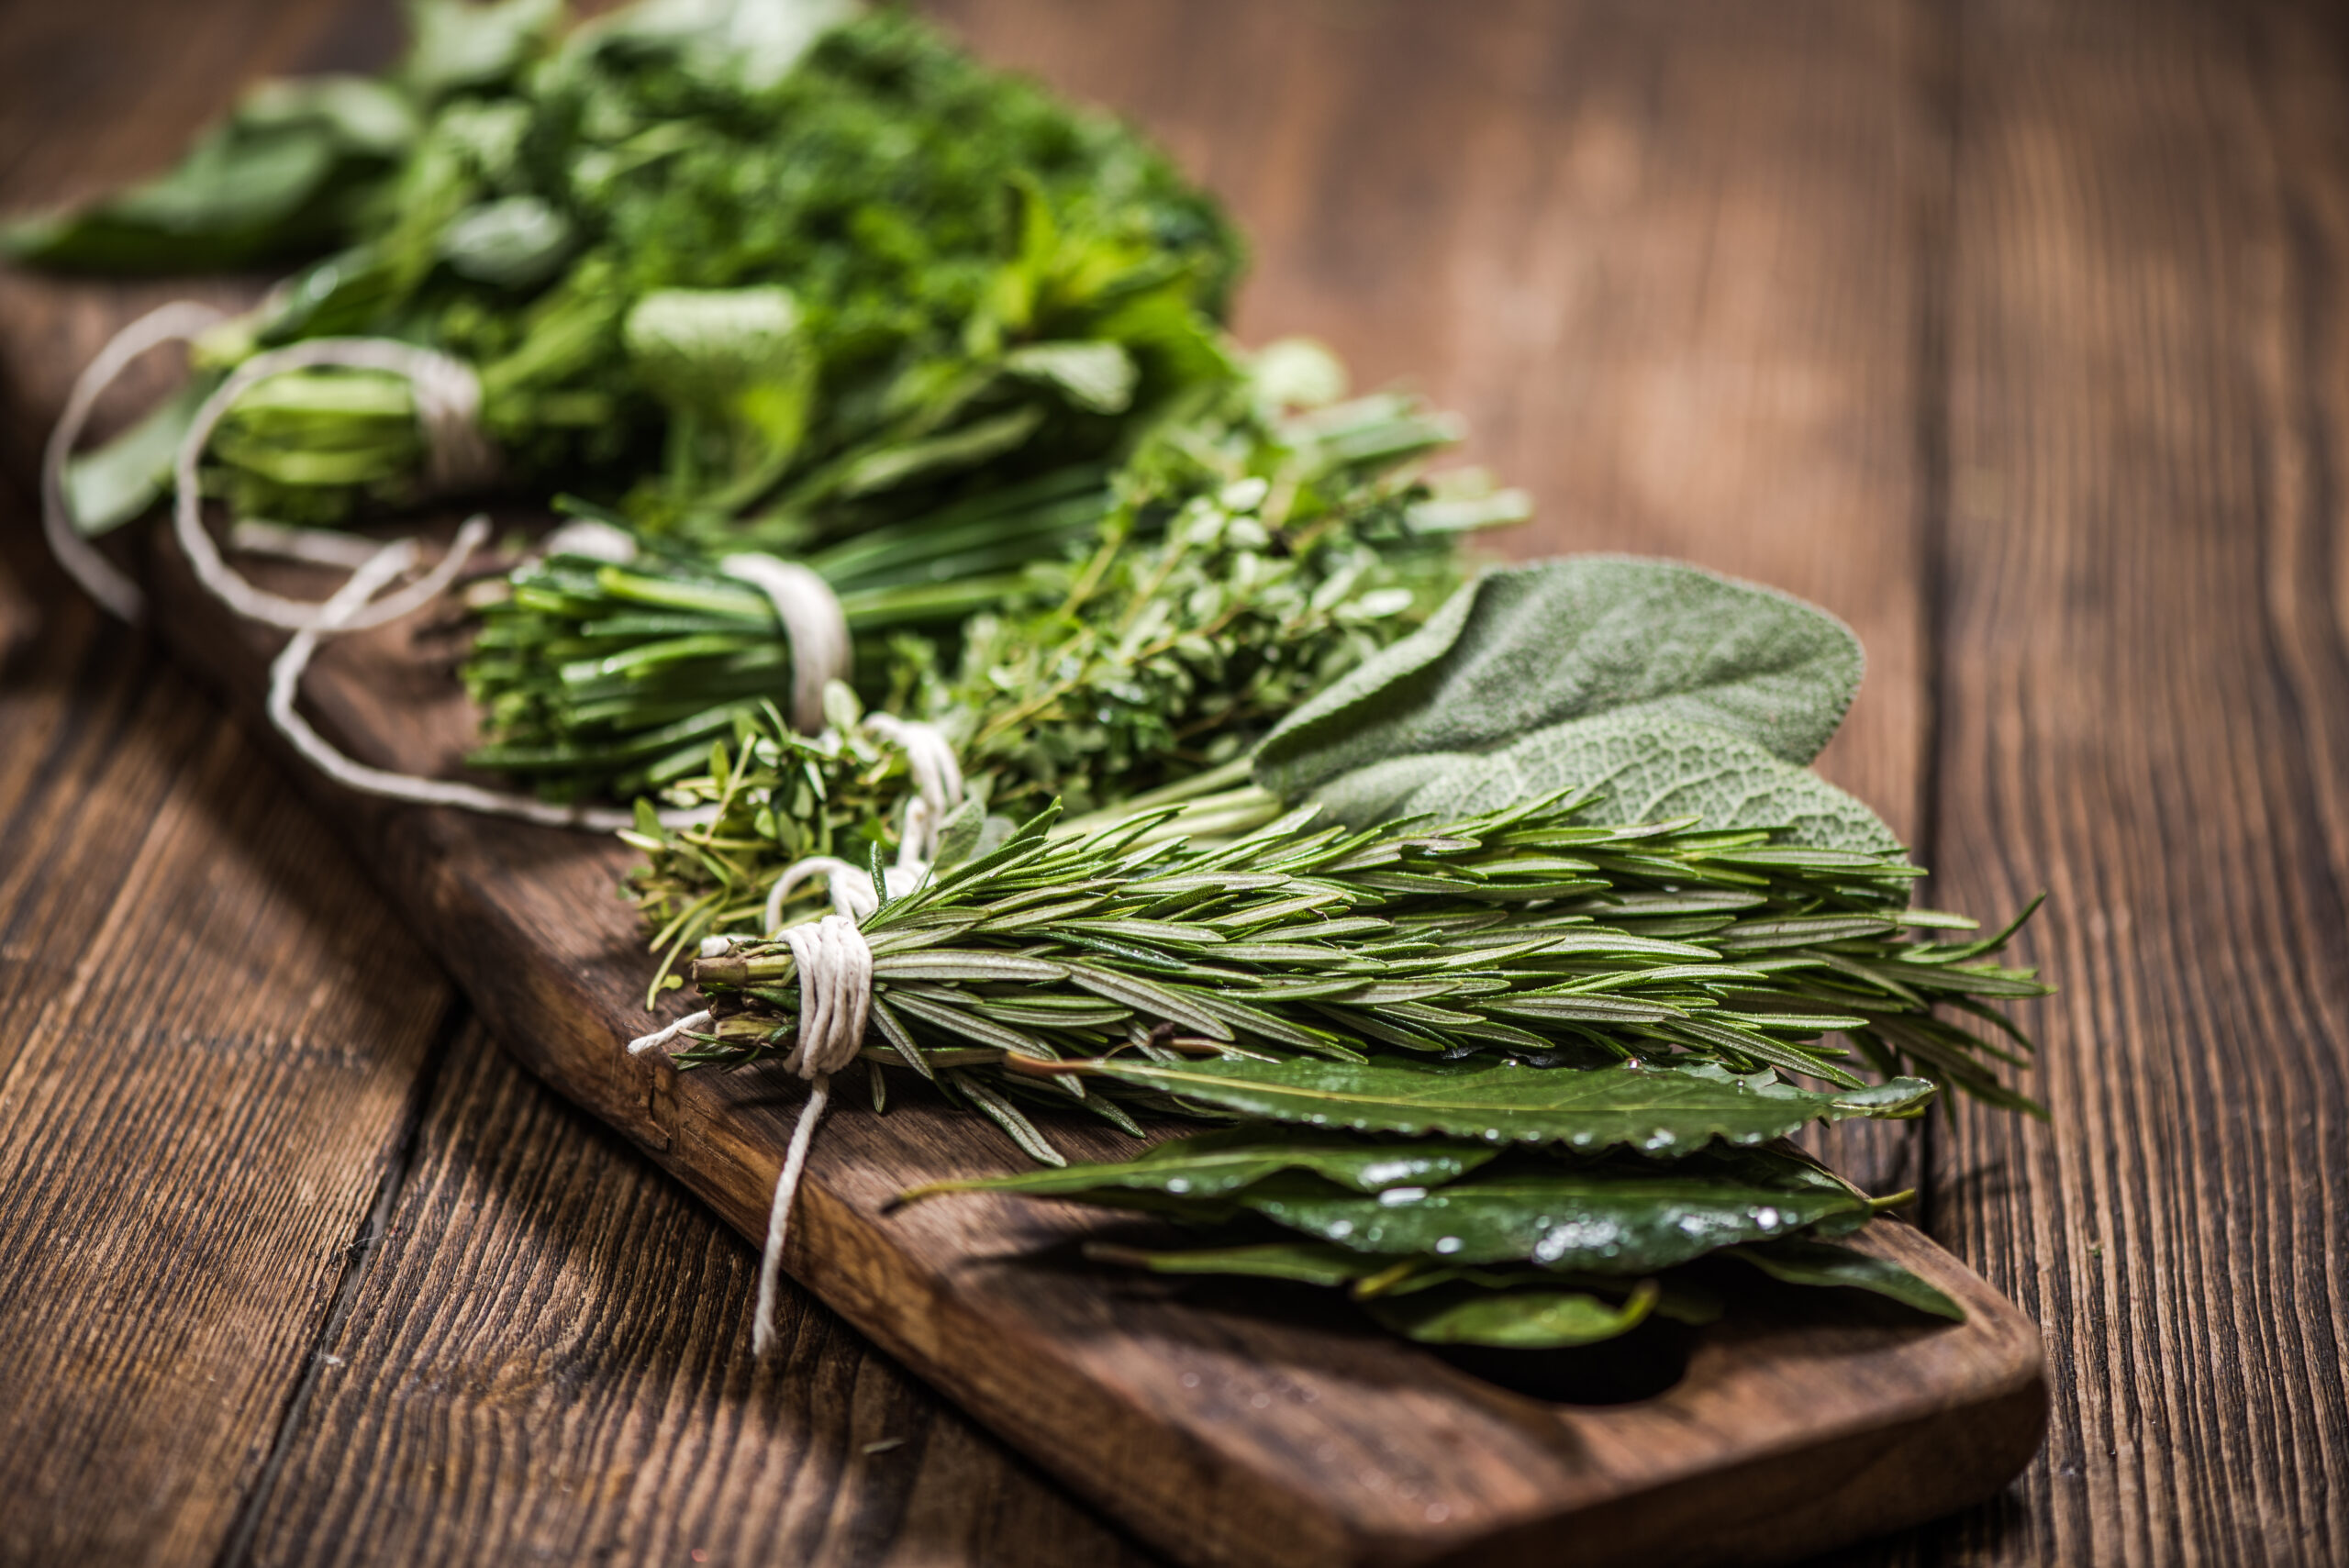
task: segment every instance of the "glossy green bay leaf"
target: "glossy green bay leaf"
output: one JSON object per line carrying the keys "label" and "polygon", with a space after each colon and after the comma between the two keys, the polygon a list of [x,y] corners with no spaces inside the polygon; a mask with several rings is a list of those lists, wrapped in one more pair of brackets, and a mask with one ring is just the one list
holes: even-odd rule
{"label": "glossy green bay leaf", "polygon": [[1810,1239],[1795,1239],[1737,1248],[1731,1254],[1776,1279],[1798,1285],[1859,1289],[1887,1297],[1927,1314],[1963,1322],[1965,1310],[1950,1296],[1900,1264],[1846,1246]]}
{"label": "glossy green bay leaf", "polygon": [[1225,1129],[1163,1142],[1132,1161],[1018,1173],[1001,1177],[941,1183],[907,1194],[908,1198],[952,1191],[984,1190],[1047,1196],[1122,1188],[1205,1200],[1235,1192],[1285,1171],[1303,1171],[1355,1192],[1373,1194],[1398,1187],[1442,1184],[1486,1165],[1499,1151],[1494,1147],[1437,1140],[1375,1143],[1343,1135],[1259,1127]]}
{"label": "glossy green bay leaf", "polygon": [[1388,1261],[1324,1243],[1297,1240],[1228,1246],[1152,1251],[1102,1244],[1088,1245],[1085,1255],[1095,1261],[1137,1267],[1162,1274],[1232,1276],[1277,1279],[1328,1287],[1346,1286],[1390,1266]]}
{"label": "glossy green bay leaf", "polygon": [[1375,1195],[1353,1193],[1299,1173],[1274,1176],[1237,1195],[1234,1201],[1293,1230],[1358,1251],[1393,1257],[1421,1255],[1461,1265],[1530,1262],[1552,1269],[1610,1274],[1642,1273],[1689,1261],[1725,1247],[1789,1237],[1815,1228],[1832,1234],[1863,1225],[1872,1212],[1866,1198],[1788,1158],[1781,1179],[1682,1167],[1652,1176],[1612,1170],[1524,1169],[1481,1173],[1433,1189],[1395,1188]]}
{"label": "glossy green bay leaf", "polygon": [[1558,1349],[1597,1343],[1618,1337],[1644,1320],[1655,1306],[1659,1292],[1653,1282],[1643,1282],[1620,1301],[1564,1288],[1522,1287],[1496,1291],[1467,1284],[1453,1284],[1408,1296],[1373,1297],[1363,1306],[1383,1326],[1421,1343],[1477,1345],[1517,1350]]}
{"label": "glossy green bay leaf", "polygon": [[1278,1062],[1218,1060],[1169,1065],[1114,1059],[1097,1064],[1101,1073],[1234,1114],[1316,1126],[1410,1134],[1437,1133],[1502,1142],[1559,1143],[1583,1151],[1626,1145],[1654,1154],[1690,1150],[1716,1140],[1748,1145],[1787,1136],[1810,1121],[1904,1116],[1920,1110],[1935,1091],[1924,1081],[1902,1078],[1854,1090],[1808,1091],[1761,1074],[1742,1078],[1710,1063],[1675,1068],[1542,1069],[1509,1062],[1422,1064],[1385,1059],[1359,1063],[1305,1059]]}
{"label": "glossy green bay leaf", "polygon": [[[1599,1342],[1625,1332],[1651,1314],[1673,1307],[1673,1291],[1651,1280],[1620,1283],[1606,1296],[1571,1287],[1545,1271],[1527,1271],[1495,1283],[1464,1279],[1447,1269],[1422,1288],[1372,1296],[1362,1305],[1380,1325],[1420,1342],[1470,1344],[1515,1349],[1553,1349]],[[1140,1267],[1164,1275],[1204,1275],[1272,1279],[1332,1288],[1352,1285],[1391,1267],[1390,1261],[1325,1243],[1290,1241],[1163,1251],[1144,1251],[1100,1244],[1086,1249],[1094,1261]],[[1697,1313],[1696,1321],[1709,1321],[1719,1308]]]}

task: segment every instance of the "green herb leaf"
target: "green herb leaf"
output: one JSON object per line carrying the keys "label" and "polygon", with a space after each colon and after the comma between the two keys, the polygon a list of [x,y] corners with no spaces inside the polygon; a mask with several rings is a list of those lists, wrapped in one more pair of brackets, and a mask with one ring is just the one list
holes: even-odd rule
{"label": "green herb leaf", "polygon": [[1551,1269],[1614,1274],[1651,1273],[1733,1245],[1792,1236],[1816,1226],[1832,1233],[1855,1228],[1871,1215],[1867,1199],[1838,1184],[1815,1181],[1809,1172],[1749,1164],[1743,1171],[1689,1161],[1654,1176],[1611,1168],[1545,1170],[1518,1164],[1423,1191],[1404,1186],[1366,1197],[1302,1173],[1275,1176],[1234,1195],[1231,1200],[1289,1229],[1354,1251],[1387,1256],[1425,1256],[1453,1265],[1531,1262]]}
{"label": "green herb leaf", "polygon": [[1088,1244],[1085,1255],[1095,1261],[1142,1268],[1157,1273],[1186,1275],[1230,1275],[1279,1279],[1330,1287],[1346,1285],[1389,1267],[1386,1261],[1328,1244],[1301,1241],[1280,1241],[1227,1247],[1149,1251],[1099,1243]]}
{"label": "green herb leaf", "polygon": [[1784,762],[1806,763],[1831,737],[1859,686],[1863,656],[1851,630],[1827,613],[1776,592],[1671,562],[1586,556],[1493,572],[1460,592],[1421,628],[1296,709],[1257,751],[1258,782],[1283,795],[1320,795],[1342,774],[1397,759],[1481,757],[1570,721],[1607,714],[1694,723],[1752,741]]}
{"label": "green herb leaf", "polygon": [[1859,1289],[1882,1296],[1929,1315],[1963,1322],[1966,1316],[1963,1307],[1947,1295],[1900,1264],[1850,1247],[1814,1240],[1792,1240],[1739,1246],[1729,1254],[1783,1282],[1798,1285]]}
{"label": "green herb leaf", "polygon": [[1521,1350],[1553,1349],[1598,1343],[1617,1337],[1643,1321],[1656,1305],[1659,1293],[1654,1282],[1642,1282],[1619,1302],[1579,1291],[1534,1287],[1491,1290],[1462,1283],[1400,1296],[1375,1296],[1364,1307],[1380,1325],[1420,1343],[1476,1345]]}
{"label": "green herb leaf", "polygon": [[1212,1061],[1170,1065],[1111,1059],[1097,1065],[1103,1074],[1235,1114],[1284,1121],[1407,1134],[1442,1133],[1501,1141],[1557,1142],[1583,1151],[1626,1145],[1653,1153],[1691,1149],[1715,1140],[1750,1145],[1786,1136],[1811,1121],[1904,1116],[1920,1108],[1935,1092],[1930,1084],[1905,1077],[1858,1090],[1811,1092],[1759,1074],[1742,1078],[1717,1066],[1578,1071],[1543,1070],[1510,1062],[1421,1065],[1388,1058],[1361,1064],[1307,1059],[1280,1062]]}
{"label": "green herb leaf", "polygon": [[1205,1199],[1234,1193],[1283,1171],[1302,1170],[1359,1193],[1376,1193],[1397,1187],[1442,1184],[1488,1163],[1499,1151],[1490,1147],[1445,1142],[1375,1143],[1358,1139],[1276,1129],[1239,1128],[1165,1141],[1130,1161],[934,1184],[903,1195],[907,1201],[942,1192],[996,1191],[1048,1196],[1118,1188]]}
{"label": "green herb leaf", "polygon": [[1755,742],[1706,726],[1656,715],[1630,712],[1571,721],[1540,730],[1486,755],[1430,754],[1368,765],[1328,782],[1313,796],[1350,824],[1428,816],[1441,819],[1470,815],[1568,788],[1595,793],[1606,816],[1627,821],[1655,822],[1698,817],[1709,828],[1785,828],[1785,844],[1897,857],[1903,848],[1889,828],[1865,804],[1804,768],[1781,760]]}

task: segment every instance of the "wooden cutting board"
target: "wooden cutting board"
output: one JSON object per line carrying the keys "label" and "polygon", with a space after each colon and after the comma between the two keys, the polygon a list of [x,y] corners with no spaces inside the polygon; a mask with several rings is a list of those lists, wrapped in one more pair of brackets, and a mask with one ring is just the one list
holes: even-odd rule
{"label": "wooden cutting board", "polygon": [[[1947,1252],[1904,1223],[1876,1220],[1859,1243],[1904,1262],[1967,1306],[1965,1324],[1939,1325],[1841,1293],[1785,1292],[1688,1339],[1598,1349],[1564,1361],[1566,1390],[1586,1398],[1622,1376],[1662,1390],[1623,1404],[1578,1403],[1499,1386],[1379,1329],[1321,1292],[1137,1276],[1079,1262],[1076,1244],[1135,1222],[1083,1207],[972,1195],[884,1212],[906,1186],[1023,1165],[1003,1136],[895,1074],[885,1117],[852,1084],[817,1139],[785,1262],[787,1271],[866,1334],[1104,1509],[1176,1559],[1197,1564],[1695,1563],[1777,1562],[1933,1517],[1994,1493],[2038,1448],[2047,1405],[2040,1344],[2031,1322]],[[773,1069],[680,1073],[661,1059],[629,1059],[621,1042],[647,1029],[643,935],[616,889],[631,854],[612,839],[362,799],[330,785],[269,733],[260,702],[279,635],[235,618],[196,586],[161,524],[140,524],[132,550],[166,644],[274,745],[508,1049],[555,1088],[635,1141],[755,1243],[802,1088]],[[362,761],[411,772],[455,773],[474,718],[450,672],[460,647],[431,614],[328,645],[306,683],[306,709],[322,732]],[[0,305],[11,305],[9,454],[24,466],[70,373],[115,326],[177,288],[73,286],[0,274]],[[1087,1116],[1051,1121],[1050,1135],[1074,1159],[1121,1156],[1129,1141]],[[266,587],[322,599],[340,574],[243,563]],[[168,365],[145,365],[121,401],[134,405],[170,384]],[[210,291],[233,305],[251,290],[230,283]],[[659,1020],[696,1005],[673,995]]]}
{"label": "wooden cutting board", "polygon": [[[1791,1293],[1696,1334],[1676,1382],[1627,1404],[1576,1404],[1502,1387],[1370,1326],[1343,1303],[1310,1293],[1129,1276],[1076,1262],[1075,1243],[1135,1223],[1079,1207],[968,1195],[888,1213],[890,1196],[913,1184],[1015,1168],[1023,1161],[995,1129],[893,1077],[890,1110],[877,1117],[852,1088],[818,1138],[785,1258],[787,1271],[865,1333],[1104,1509],[1179,1560],[1198,1564],[1686,1563],[1775,1562],[1920,1520],[1991,1494],[2030,1459],[2045,1422],[2041,1349],[2032,1323],[1957,1261],[1906,1224],[1876,1220],[1861,1243],[1912,1268],[1966,1305],[1968,1322],[1940,1326],[1835,1293]],[[509,1050],[553,1086],[638,1143],[746,1236],[758,1239],[801,1088],[774,1069],[680,1073],[662,1060],[629,1058],[621,1042],[647,1028],[643,935],[615,889],[630,853],[610,839],[353,797],[291,762]],[[305,686],[318,728],[362,761],[411,771],[451,772],[472,732],[472,710],[449,675],[456,647],[429,616],[328,645]],[[145,564],[161,635],[255,725],[275,634],[234,619],[198,588],[158,527]],[[1586,1387],[1620,1363],[1652,1383],[1667,1379],[1679,1346],[1653,1344],[1569,1358],[1570,1382]],[[1118,1156],[1128,1141],[1088,1118],[1070,1117],[1050,1129],[1074,1159]],[[335,574],[286,566],[254,573],[278,591],[322,598]],[[662,1019],[695,1005],[673,995]]]}

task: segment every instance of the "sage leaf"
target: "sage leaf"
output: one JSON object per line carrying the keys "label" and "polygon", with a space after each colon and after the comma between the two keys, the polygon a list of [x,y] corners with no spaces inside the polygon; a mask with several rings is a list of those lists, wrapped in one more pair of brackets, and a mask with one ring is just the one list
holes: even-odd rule
{"label": "sage leaf", "polygon": [[1706,828],[1784,828],[1786,844],[1893,856],[1903,851],[1897,835],[1867,806],[1808,770],[1779,759],[1757,742],[1693,722],[1650,714],[1609,714],[1539,729],[1489,753],[1438,753],[1401,757],[1364,766],[1325,782],[1311,797],[1351,826],[1426,815],[1449,819],[1565,790],[1592,793],[1598,816],[1628,822],[1660,822],[1698,817]]}
{"label": "sage leaf", "polygon": [[1306,1059],[1273,1062],[1225,1060],[1170,1065],[1111,1059],[1095,1064],[1095,1072],[1234,1114],[1295,1123],[1407,1134],[1439,1133],[1501,1141],[1554,1142],[1586,1151],[1626,1145],[1653,1154],[1689,1150],[1716,1140],[1751,1145],[1787,1136],[1810,1121],[1903,1116],[1922,1107],[1935,1091],[1922,1080],[1901,1078],[1855,1090],[1808,1091],[1760,1074],[1742,1078],[1709,1062],[1681,1068],[1555,1071],[1505,1062],[1419,1064],[1388,1058],[1362,1064]]}
{"label": "sage leaf", "polygon": [[1827,743],[1856,693],[1864,662],[1855,636],[1834,617],[1787,595],[1677,562],[1586,555],[1490,573],[1456,594],[1421,629],[1378,654],[1294,711],[1258,749],[1257,782],[1282,795],[1315,795],[1349,772],[1394,760],[1484,755],[1564,723],[1605,714],[1695,723],[1752,742],[1783,762],[1806,763]]}

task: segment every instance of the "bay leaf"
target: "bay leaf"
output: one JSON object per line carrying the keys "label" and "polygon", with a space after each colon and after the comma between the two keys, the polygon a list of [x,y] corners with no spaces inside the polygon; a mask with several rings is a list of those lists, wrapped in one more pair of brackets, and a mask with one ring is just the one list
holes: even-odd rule
{"label": "bay leaf", "polygon": [[1802,1182],[1780,1184],[1683,1167],[1653,1176],[1609,1169],[1531,1170],[1517,1167],[1426,1189],[1398,1187],[1375,1195],[1357,1194],[1302,1173],[1275,1175],[1235,1195],[1232,1201],[1298,1233],[1381,1256],[1424,1255],[1464,1265],[1525,1261],[1554,1269],[1611,1274],[1649,1273],[1740,1244],[1793,1236],[1817,1225],[1831,1230],[1854,1229],[1870,1216],[1867,1199],[1850,1190]]}
{"label": "bay leaf", "polygon": [[1392,1060],[1358,1063],[1306,1059],[1274,1062],[1235,1060],[1161,1064],[1118,1059],[1097,1063],[1099,1073],[1235,1114],[1296,1123],[1408,1134],[1443,1133],[1486,1140],[1562,1144],[1586,1151],[1626,1145],[1653,1154],[1691,1150],[1716,1140],[1750,1145],[1786,1136],[1810,1121],[1903,1116],[1922,1107],[1934,1092],[1929,1084],[1907,1077],[1854,1090],[1809,1091],[1761,1074],[1742,1078],[1708,1062],[1682,1068],[1542,1069],[1507,1062],[1425,1064]]}
{"label": "bay leaf", "polygon": [[1557,1349],[1596,1343],[1618,1337],[1646,1318],[1659,1296],[1653,1282],[1644,1282],[1620,1301],[1570,1289],[1526,1287],[1495,1291],[1470,1284],[1453,1284],[1408,1296],[1374,1297],[1362,1305],[1384,1327],[1420,1343],[1477,1345],[1517,1350]]}
{"label": "bay leaf", "polygon": [[1738,1247],[1731,1254],[1780,1281],[1798,1285],[1859,1289],[1892,1299],[1927,1314],[1956,1321],[1966,1318],[1963,1307],[1938,1288],[1898,1263],[1843,1245],[1821,1240],[1801,1239]]}
{"label": "bay leaf", "polygon": [[1130,1161],[1018,1173],[999,1177],[938,1183],[903,1195],[908,1199],[952,1191],[1014,1192],[1032,1196],[1074,1195],[1104,1189],[1146,1191],[1205,1199],[1235,1193],[1284,1171],[1305,1171],[1354,1192],[1372,1194],[1397,1187],[1435,1185],[1450,1182],[1489,1162],[1499,1151],[1486,1146],[1433,1141],[1376,1143],[1355,1138],[1282,1128],[1226,1129],[1163,1142]]}
{"label": "bay leaf", "polygon": [[1386,1261],[1320,1242],[1278,1241],[1231,1246],[1150,1251],[1096,1243],[1085,1248],[1086,1256],[1095,1261],[1142,1268],[1162,1274],[1236,1276],[1277,1279],[1328,1287],[1347,1285],[1387,1267]]}

